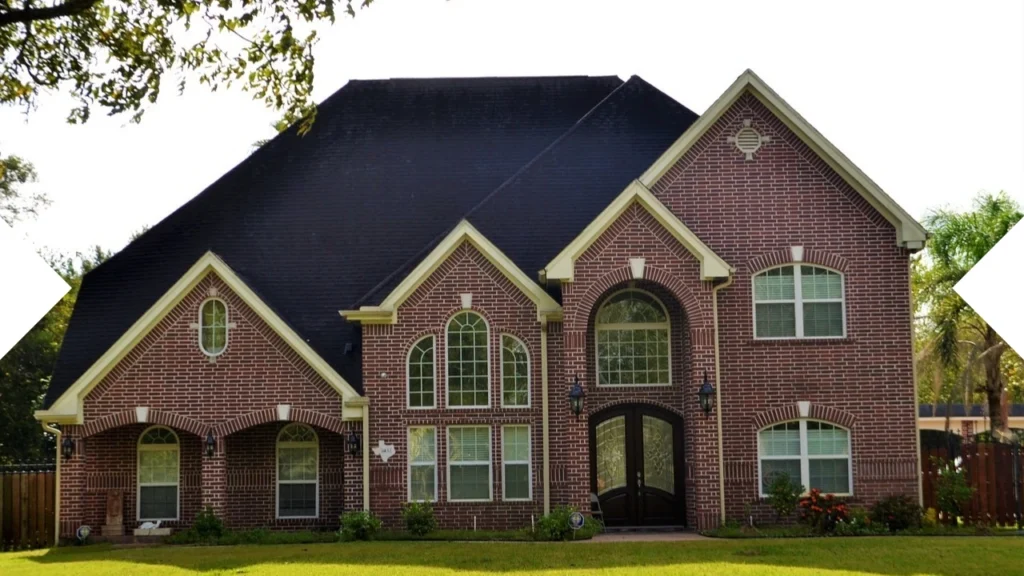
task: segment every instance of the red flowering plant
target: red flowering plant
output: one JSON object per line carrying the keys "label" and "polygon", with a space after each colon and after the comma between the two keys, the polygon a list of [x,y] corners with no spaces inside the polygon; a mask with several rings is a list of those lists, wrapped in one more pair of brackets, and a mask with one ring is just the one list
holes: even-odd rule
{"label": "red flowering plant", "polygon": [[798,505],[801,522],[809,525],[814,529],[823,533],[830,533],[834,531],[837,523],[849,521],[849,509],[846,503],[832,494],[822,494],[820,489],[812,489],[809,494],[801,499]]}

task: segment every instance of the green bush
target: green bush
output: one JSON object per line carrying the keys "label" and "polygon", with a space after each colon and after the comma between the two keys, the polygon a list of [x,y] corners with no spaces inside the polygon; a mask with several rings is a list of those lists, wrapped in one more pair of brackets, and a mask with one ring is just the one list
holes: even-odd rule
{"label": "green bush", "polygon": [[192,527],[196,532],[197,537],[203,541],[213,541],[219,539],[224,533],[224,528],[222,520],[216,515],[212,508],[208,506],[198,513]]}
{"label": "green bush", "polygon": [[408,532],[416,536],[424,536],[436,530],[437,525],[431,504],[426,502],[410,502],[403,505],[402,515],[406,525]]}
{"label": "green bush", "polygon": [[219,538],[202,538],[194,527],[187,530],[176,532],[163,541],[168,544],[189,545],[213,545],[217,546],[251,544],[267,545],[280,544],[302,544],[328,542],[337,541],[337,536],[331,532],[323,532],[301,531],[296,532],[274,531],[263,528],[237,531],[225,530]]}
{"label": "green bush", "polygon": [[785,473],[774,473],[768,486],[767,493],[767,501],[769,505],[775,512],[777,517],[777,521],[781,521],[785,518],[789,518],[795,510],[799,501],[800,497],[804,490],[800,484],[793,482],[789,474]]}
{"label": "green bush", "polygon": [[877,502],[872,509],[872,520],[880,526],[885,526],[891,532],[895,532],[920,527],[921,523],[921,509],[914,498],[906,495],[892,495]]}
{"label": "green bush", "polygon": [[538,521],[535,533],[535,539],[545,541],[560,541],[576,539],[587,539],[604,530],[601,522],[588,516],[584,517],[584,526],[578,530],[573,530],[569,524],[569,518],[577,509],[564,506],[555,509],[549,514],[543,517]]}
{"label": "green bush", "polygon": [[368,511],[356,511],[343,514],[340,518],[341,524],[340,537],[342,541],[372,540],[382,527],[382,523],[378,518]]}
{"label": "green bush", "polygon": [[937,470],[936,481],[936,493],[939,510],[943,513],[944,520],[955,523],[958,518],[963,515],[962,511],[969,503],[974,491],[973,487],[969,485],[966,475],[966,471],[960,464],[960,458],[952,461],[936,457],[932,458]]}

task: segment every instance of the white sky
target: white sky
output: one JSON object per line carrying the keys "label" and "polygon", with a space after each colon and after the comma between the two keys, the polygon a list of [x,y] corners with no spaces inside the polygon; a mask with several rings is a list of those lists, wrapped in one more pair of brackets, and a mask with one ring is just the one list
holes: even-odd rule
{"label": "white sky", "polygon": [[[505,0],[378,0],[373,6],[325,31],[317,48],[316,99],[320,101],[352,78],[537,75],[639,75],[700,114],[747,68],[752,69],[913,215],[920,218],[930,208],[943,205],[966,206],[975,192],[1005,190],[1024,203],[1024,2],[841,2],[705,2]],[[168,88],[140,125],[128,124],[127,117],[108,118],[97,114],[84,127],[64,124],[72,102],[61,96],[44,98],[26,122],[21,110],[0,108],[0,152],[18,154],[35,163],[41,181],[33,188],[48,193],[54,204],[36,221],[18,226],[35,244],[70,253],[97,244],[112,250],[123,247],[132,231],[159,221],[248,155],[253,141],[274,134],[269,125],[281,115],[237,89],[210,94],[194,84],[182,98]]]}

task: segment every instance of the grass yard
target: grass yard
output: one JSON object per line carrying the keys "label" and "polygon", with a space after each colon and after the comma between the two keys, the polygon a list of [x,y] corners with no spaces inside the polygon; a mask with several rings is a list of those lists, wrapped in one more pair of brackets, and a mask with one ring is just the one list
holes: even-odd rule
{"label": "grass yard", "polygon": [[483,543],[407,542],[205,547],[164,547],[117,549],[101,546],[0,554],[0,575],[73,574],[81,576],[140,574],[169,575],[197,573],[262,575],[271,574],[310,576],[317,574],[367,575],[386,574],[405,576],[494,574],[511,575],[577,574],[630,575],[638,574],[737,575],[879,575],[1004,576],[1024,574],[1024,538],[990,537],[895,537],[858,538],[620,543]]}

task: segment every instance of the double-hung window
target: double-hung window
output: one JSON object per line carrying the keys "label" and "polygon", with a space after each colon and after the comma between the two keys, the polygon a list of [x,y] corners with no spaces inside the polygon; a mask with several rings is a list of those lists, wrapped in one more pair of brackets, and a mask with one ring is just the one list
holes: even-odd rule
{"label": "double-hung window", "polygon": [[437,500],[437,461],[436,428],[431,426],[409,427],[408,433],[409,467],[408,473],[409,481],[409,501],[427,501],[432,502]]}
{"label": "double-hung window", "polygon": [[850,442],[850,434],[847,429],[831,424],[814,420],[800,420],[776,424],[758,432],[761,495],[765,496],[772,481],[780,474],[786,474],[794,483],[798,483],[808,490],[816,488],[826,493],[848,495],[852,493],[852,466]]}
{"label": "double-hung window", "polygon": [[178,437],[171,429],[163,427],[153,427],[146,430],[139,439],[137,467],[138,471],[138,520],[177,520],[179,515],[179,476],[180,454]]}
{"label": "double-hung window", "polygon": [[532,496],[530,427],[526,425],[507,425],[502,427],[502,435],[503,499],[507,501],[514,500],[530,500]]}
{"label": "double-hung window", "polygon": [[798,338],[832,338],[843,337],[846,332],[843,276],[839,273],[822,267],[807,265],[787,265],[770,269],[755,275],[753,279],[754,303],[754,323],[755,337],[761,339]]}
{"label": "double-hung window", "polygon": [[490,426],[454,426],[448,428],[448,501],[489,501],[493,499],[492,488],[491,432]]}
{"label": "double-hung window", "polygon": [[447,330],[447,372],[448,406],[455,408],[489,407],[489,330],[483,317],[473,312],[460,312],[450,320]]}
{"label": "double-hung window", "polygon": [[318,439],[311,427],[301,424],[289,424],[280,431],[277,443],[277,514],[279,518],[301,518],[318,516]]}

